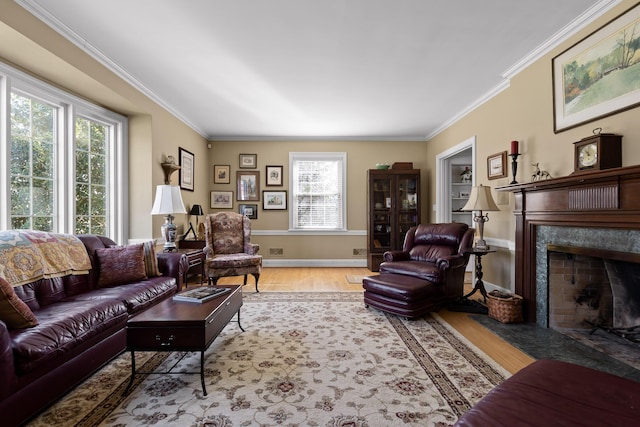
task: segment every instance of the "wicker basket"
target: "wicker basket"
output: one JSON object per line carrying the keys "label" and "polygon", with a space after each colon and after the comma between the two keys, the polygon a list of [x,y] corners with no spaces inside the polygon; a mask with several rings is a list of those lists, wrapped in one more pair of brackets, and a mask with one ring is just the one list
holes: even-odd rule
{"label": "wicker basket", "polygon": [[518,295],[505,294],[498,291],[493,291],[487,294],[488,316],[502,323],[518,323],[523,321],[522,301],[522,297]]}

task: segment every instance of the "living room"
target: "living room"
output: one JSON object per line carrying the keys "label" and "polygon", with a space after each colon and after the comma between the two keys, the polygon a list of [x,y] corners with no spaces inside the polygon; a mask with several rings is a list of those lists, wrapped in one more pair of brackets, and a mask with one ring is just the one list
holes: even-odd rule
{"label": "living room", "polygon": [[[3,40],[0,55],[4,60],[48,81],[123,114],[129,118],[130,161],[129,174],[129,191],[128,240],[134,241],[151,237],[158,238],[162,217],[148,215],[155,189],[164,180],[161,164],[169,154],[177,158],[179,146],[193,153],[195,160],[194,192],[181,191],[185,206],[200,204],[209,207],[210,190],[236,191],[234,179],[227,185],[213,184],[213,164],[230,165],[233,179],[237,170],[239,153],[257,154],[257,170],[263,173],[265,165],[283,165],[285,182],[282,188],[287,191],[288,168],[287,164],[289,151],[347,151],[348,179],[347,234],[314,236],[314,245],[301,245],[307,237],[288,234],[288,216],[285,211],[260,211],[252,226],[256,241],[264,248],[282,248],[284,252],[271,260],[268,249],[264,253],[266,264],[288,260],[295,264],[321,265],[324,260],[342,260],[348,264],[364,263],[364,255],[353,255],[353,250],[366,248],[366,171],[381,162],[389,163],[411,161],[422,173],[420,202],[423,222],[435,222],[437,156],[471,137],[476,141],[476,183],[497,187],[509,185],[512,176],[488,181],[485,158],[508,149],[510,141],[519,140],[521,155],[518,159],[517,182],[529,182],[535,162],[554,177],[567,176],[573,172],[573,143],[591,135],[594,128],[602,128],[604,132],[622,135],[622,167],[640,163],[640,152],[631,141],[640,134],[640,126],[635,119],[636,110],[631,109],[554,134],[551,59],[632,6],[632,1],[621,1],[601,16],[507,79],[501,89],[445,127],[427,141],[298,141],[294,140],[242,141],[207,140],[152,100],[128,84],[14,2],[8,1],[3,6],[2,29]],[[487,282],[508,289],[513,289],[513,245],[515,230],[512,195],[493,192],[501,211],[491,213],[491,222],[485,227],[485,235],[499,253],[486,258],[485,277]],[[183,233],[194,219],[184,215],[176,215],[176,222]],[[234,201],[234,211],[240,202]],[[174,174],[173,185],[178,183]]]}
{"label": "living room", "polygon": [[[0,61],[44,81],[126,116],[129,128],[128,211],[126,218],[128,232],[121,243],[136,242],[153,238],[161,242],[160,228],[164,218],[149,214],[156,186],[162,184],[164,176],[161,166],[168,156],[178,157],[180,147],[194,155],[194,191],[181,191],[185,207],[201,204],[206,214],[218,210],[210,208],[211,191],[233,191],[233,211],[238,211],[236,172],[240,171],[239,158],[241,154],[255,154],[262,181],[260,191],[269,190],[264,184],[267,165],[283,165],[284,182],[278,190],[289,190],[289,152],[347,152],[347,231],[317,234],[289,232],[289,211],[269,211],[261,208],[262,200],[251,202],[258,204],[257,218],[252,220],[252,241],[261,245],[265,266],[361,267],[366,265],[366,256],[361,250],[367,247],[367,171],[379,163],[411,162],[421,173],[421,195],[419,199],[424,223],[435,222],[438,190],[438,157],[472,138],[475,142],[475,183],[491,186],[500,211],[492,212],[484,231],[486,239],[497,252],[483,259],[484,279],[488,286],[516,291],[516,198],[511,191],[494,191],[498,187],[507,187],[513,179],[509,158],[505,177],[489,179],[488,158],[503,151],[509,152],[511,140],[519,141],[518,169],[515,178],[520,183],[529,183],[537,164],[554,178],[567,177],[574,171],[574,143],[592,135],[594,130],[622,135],[622,167],[640,165],[640,151],[634,141],[640,134],[637,108],[631,108],[556,131],[554,106],[552,60],[637,4],[631,0],[608,2],[605,12],[553,42],[519,66],[506,72],[499,87],[482,99],[470,99],[469,108],[452,119],[427,139],[412,141],[406,140],[288,139],[222,139],[205,137],[160,104],[45,24],[14,1],[1,0],[0,35]],[[214,165],[230,165],[230,183],[214,183]],[[184,233],[195,217],[180,214],[175,216],[180,233]],[[172,184],[177,186],[178,174],[174,174]]]}

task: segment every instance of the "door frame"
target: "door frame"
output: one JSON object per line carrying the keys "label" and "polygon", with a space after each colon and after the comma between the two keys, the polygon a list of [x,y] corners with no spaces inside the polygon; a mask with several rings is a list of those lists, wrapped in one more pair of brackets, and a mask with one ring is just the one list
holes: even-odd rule
{"label": "door frame", "polygon": [[467,139],[437,155],[436,158],[436,223],[451,222],[451,202],[450,198],[451,176],[451,158],[462,152],[471,148],[472,180],[472,186],[476,186],[476,137],[473,136]]}

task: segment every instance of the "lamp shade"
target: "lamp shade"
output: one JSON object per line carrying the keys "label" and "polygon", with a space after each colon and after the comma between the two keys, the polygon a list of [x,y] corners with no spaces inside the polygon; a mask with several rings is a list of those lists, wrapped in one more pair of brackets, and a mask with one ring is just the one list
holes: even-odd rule
{"label": "lamp shade", "polygon": [[189,213],[190,215],[201,216],[203,215],[203,211],[202,206],[198,204],[193,204]]}
{"label": "lamp shade", "polygon": [[157,185],[155,200],[151,212],[152,215],[162,214],[187,213],[181,197],[180,189],[178,186],[162,185]]}
{"label": "lamp shade", "polygon": [[465,205],[461,210],[464,211],[499,211],[498,207],[495,203],[492,197],[491,192],[491,187],[480,185],[478,186],[472,187],[470,196],[468,201]]}

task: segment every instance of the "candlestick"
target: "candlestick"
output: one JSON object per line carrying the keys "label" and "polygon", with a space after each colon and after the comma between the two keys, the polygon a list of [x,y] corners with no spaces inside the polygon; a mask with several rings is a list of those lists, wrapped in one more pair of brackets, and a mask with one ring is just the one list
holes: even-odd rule
{"label": "candlestick", "polygon": [[518,147],[519,141],[515,140],[513,141],[511,141],[511,155],[515,154],[519,154],[518,151]]}
{"label": "candlestick", "polygon": [[509,184],[513,185],[514,184],[518,184],[517,180],[516,182],[517,164],[517,157],[521,154],[515,153],[511,154],[510,153],[510,157],[512,158],[512,167],[513,181]]}

